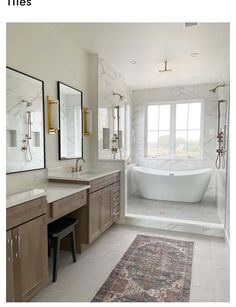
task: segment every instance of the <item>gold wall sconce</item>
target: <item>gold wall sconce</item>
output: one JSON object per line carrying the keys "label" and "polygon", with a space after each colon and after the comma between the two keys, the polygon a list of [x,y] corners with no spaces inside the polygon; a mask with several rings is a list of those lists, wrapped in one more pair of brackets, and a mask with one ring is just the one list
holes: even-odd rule
{"label": "gold wall sconce", "polygon": [[84,129],[84,136],[87,137],[91,136],[92,132],[92,110],[86,107],[84,107],[83,109],[83,113]]}
{"label": "gold wall sconce", "polygon": [[47,96],[48,112],[48,133],[51,134],[55,134],[59,129],[59,101],[53,97],[51,96]]}

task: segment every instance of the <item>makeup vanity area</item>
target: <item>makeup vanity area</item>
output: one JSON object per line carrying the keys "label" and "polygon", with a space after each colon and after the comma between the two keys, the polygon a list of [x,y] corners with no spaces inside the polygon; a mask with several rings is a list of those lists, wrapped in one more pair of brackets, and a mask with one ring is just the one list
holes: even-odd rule
{"label": "makeup vanity area", "polygon": [[[85,249],[118,219],[120,215],[120,170],[89,169],[72,172],[72,167],[59,167],[48,171],[48,177],[40,184],[21,191],[7,195],[6,220],[6,273],[7,277],[6,298],[7,302],[23,302],[31,300],[45,285],[52,281],[48,279],[48,236],[47,225],[63,217],[72,217],[78,219],[76,226],[76,247],[77,253],[81,253]],[[10,68],[7,68],[7,170],[8,176],[13,176],[10,174],[46,168],[45,159],[44,96],[44,85],[42,81]],[[53,127],[55,120],[52,113],[58,110],[60,118],[59,141],[59,160],[83,158],[83,115],[82,92],[58,81],[58,101],[48,95],[48,134],[57,133],[57,128]],[[69,250],[69,243],[66,237],[62,242],[61,249]],[[18,97],[23,97],[19,101]]]}
{"label": "makeup vanity area", "polygon": [[[80,253],[87,247],[117,220],[120,214],[120,176],[119,171],[103,172],[97,171],[96,175],[88,176],[83,180],[83,174],[76,177],[72,175],[65,175],[60,178],[58,176],[49,178],[49,182],[39,188],[16,194],[7,196],[7,301],[28,301],[46,285],[48,281],[48,253],[47,224],[64,216],[72,217],[76,217],[79,221],[76,227],[76,240],[77,252]],[[62,249],[68,250],[68,244],[66,237],[62,244]]]}

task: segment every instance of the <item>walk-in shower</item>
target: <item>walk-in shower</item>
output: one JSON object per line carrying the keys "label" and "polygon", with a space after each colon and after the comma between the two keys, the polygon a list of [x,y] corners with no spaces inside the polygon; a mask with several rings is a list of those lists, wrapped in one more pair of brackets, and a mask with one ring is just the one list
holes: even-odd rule
{"label": "walk-in shower", "polygon": [[[225,114],[227,114],[227,107],[228,107],[227,103],[228,103],[226,99],[220,99],[218,100],[217,109],[217,141],[218,145],[216,150],[217,154],[215,162],[216,169],[225,168],[225,156],[226,150],[227,126],[226,119],[224,120],[223,127],[222,126],[221,119],[222,121],[221,106],[224,102],[225,104]],[[223,88],[229,84],[220,84],[215,87],[214,88],[209,90],[210,92],[217,93],[217,89],[222,88]]]}
{"label": "walk-in shower", "polygon": [[[113,115],[114,123],[116,120],[116,128],[114,124],[114,131],[112,139],[111,149],[113,158],[114,160],[116,157],[116,155],[119,151],[120,157],[121,160],[122,158],[122,132],[120,129],[120,110],[121,106],[118,104],[117,103],[114,107],[114,117]],[[119,102],[124,101],[124,96],[116,92],[113,92],[113,96],[119,96]]]}

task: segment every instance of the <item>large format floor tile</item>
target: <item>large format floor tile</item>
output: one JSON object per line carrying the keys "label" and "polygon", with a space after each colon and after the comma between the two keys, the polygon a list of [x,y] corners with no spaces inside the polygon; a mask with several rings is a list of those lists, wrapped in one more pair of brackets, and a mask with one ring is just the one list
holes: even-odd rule
{"label": "large format floor tile", "polygon": [[190,302],[225,302],[229,301],[229,250],[223,239],[190,234],[180,233],[154,229],[123,225],[113,225],[85,251],[81,254],[78,254],[77,263],[72,263],[72,254],[61,250],[59,265],[57,282],[51,284],[52,268],[51,257],[49,263],[49,271],[50,279],[48,285],[31,301],[40,302],[88,302],[91,300],[134,239],[137,234],[144,234],[182,240],[195,241],[194,251],[190,297]]}

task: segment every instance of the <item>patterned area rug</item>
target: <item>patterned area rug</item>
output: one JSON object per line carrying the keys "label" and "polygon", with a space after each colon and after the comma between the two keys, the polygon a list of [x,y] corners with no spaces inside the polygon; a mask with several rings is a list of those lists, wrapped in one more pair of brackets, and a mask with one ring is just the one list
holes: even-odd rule
{"label": "patterned area rug", "polygon": [[115,267],[107,279],[92,300],[92,302],[188,302],[190,293],[191,275],[193,251],[194,242],[176,240],[158,237],[142,235],[138,235],[129,248]]}

